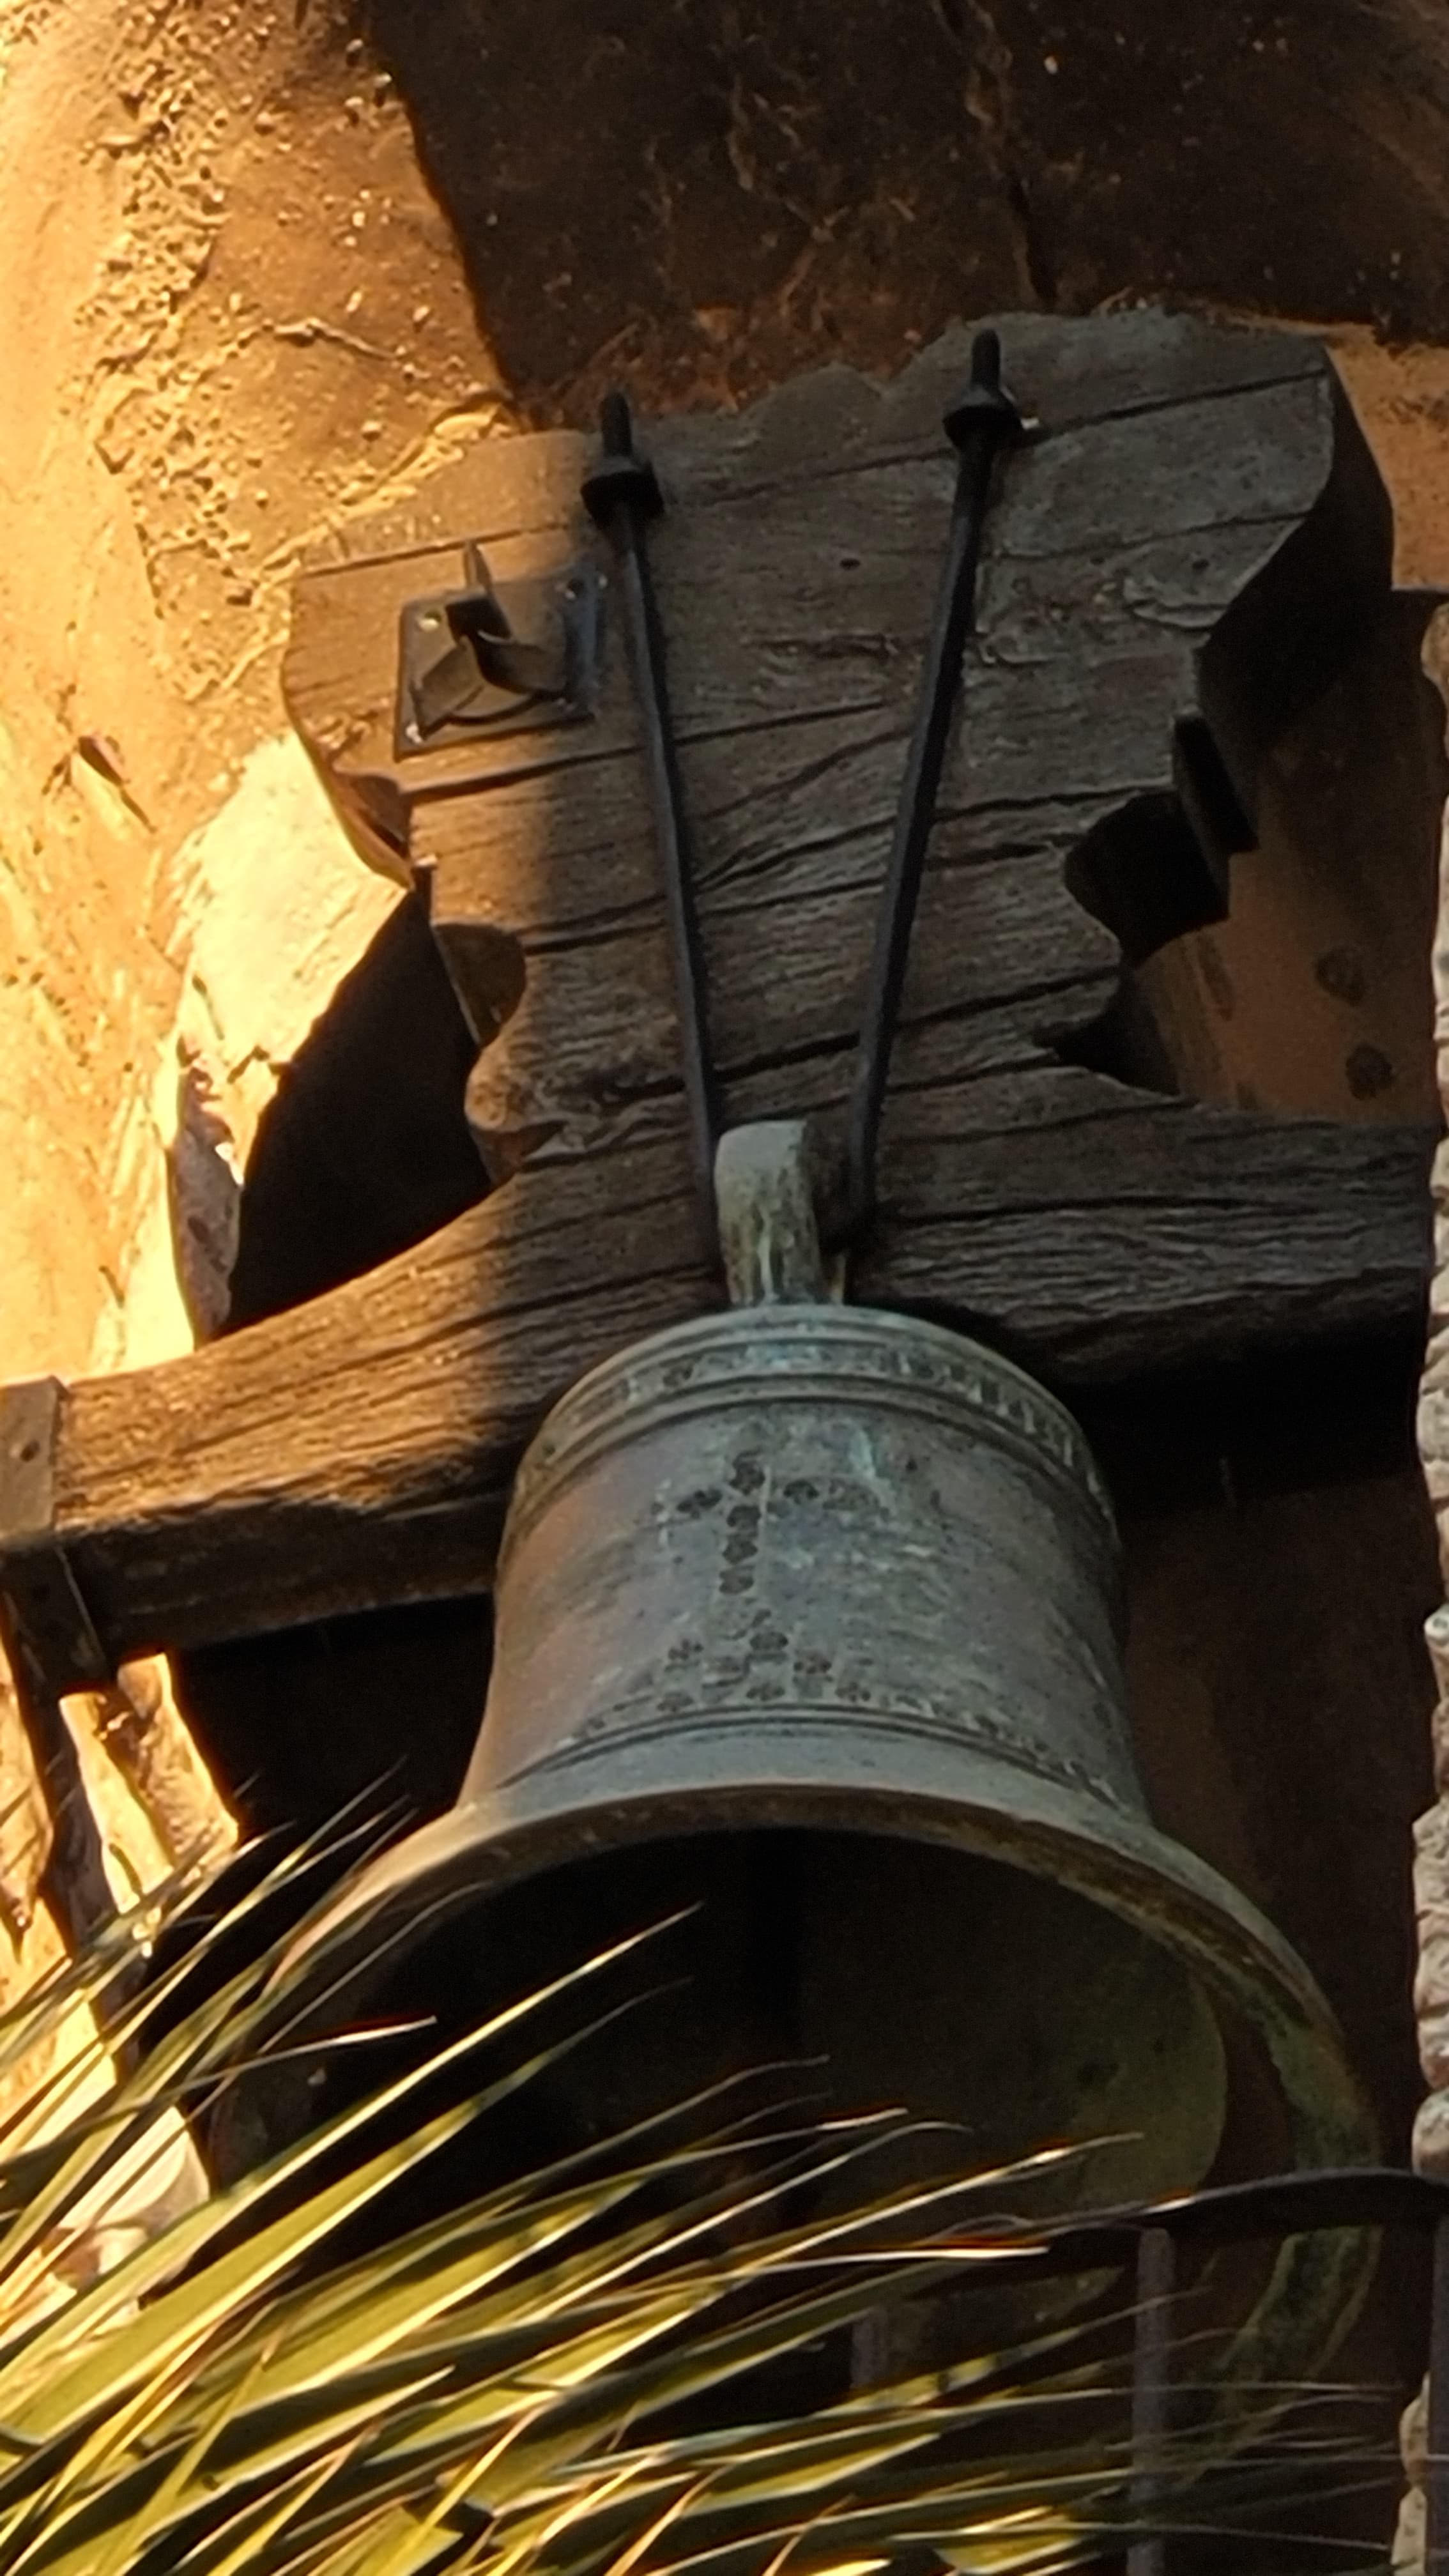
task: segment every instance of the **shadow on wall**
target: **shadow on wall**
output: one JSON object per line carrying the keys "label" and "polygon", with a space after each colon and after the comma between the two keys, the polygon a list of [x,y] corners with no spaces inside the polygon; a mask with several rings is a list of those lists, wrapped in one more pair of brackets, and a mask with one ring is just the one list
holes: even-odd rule
{"label": "shadow on wall", "polygon": [[[479,1201],[486,1185],[462,1106],[475,1051],[420,908],[409,899],[393,911],[287,1070],[259,1129],[241,1196],[229,1332],[305,1302],[407,1250]],[[354,1798],[411,1818],[451,1804],[477,1732],[491,1651],[491,1605],[475,1599],[365,1614],[191,1652],[174,1659],[179,1700],[210,1765],[248,1830],[327,1824]],[[417,1723],[419,1699],[426,1698],[427,1726]]]}
{"label": "shadow on wall", "polygon": [[276,1097],[262,1119],[247,1169],[226,1330],[233,1331],[326,1292],[411,1247],[479,1201],[487,1186],[462,1106],[476,1051],[419,905],[405,899],[390,915],[280,1078]]}
{"label": "shadow on wall", "polygon": [[372,39],[410,108],[422,163],[460,238],[486,334],[513,391],[540,412],[579,416],[613,376],[659,407],[738,396],[833,355],[867,368],[893,368],[955,315],[1030,307],[1085,312],[1110,299],[1181,299],[1303,319],[1375,322],[1389,337],[1449,337],[1449,236],[1443,224],[1443,172],[1449,152],[1449,18],[1415,0],[1282,0],[1174,11],[1146,0],[778,0],[683,0],[647,11],[601,0],[361,0]]}

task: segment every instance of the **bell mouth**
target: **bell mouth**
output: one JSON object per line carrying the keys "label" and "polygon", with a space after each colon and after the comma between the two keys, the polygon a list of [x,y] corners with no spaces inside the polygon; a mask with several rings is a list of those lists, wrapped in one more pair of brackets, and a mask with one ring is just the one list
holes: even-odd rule
{"label": "bell mouth", "polygon": [[[424,2013],[427,2032],[365,2049],[369,2083],[401,2069],[392,2048],[422,2051],[577,1968],[621,1937],[663,1926],[608,1989],[573,1997],[551,2035],[573,2034],[594,2011],[627,2006],[478,2143],[447,2184],[458,2200],[675,2106],[710,2084],[771,2067],[782,2100],[806,2097],[822,2116],[898,2109],[923,2124],[911,2140],[862,2165],[855,2192],[962,2176],[1064,2144],[1083,2150],[1046,2173],[992,2184],[968,2209],[1028,2218],[1173,2194],[1252,2173],[1374,2162],[1377,2133],[1329,2010],[1300,1960],[1227,1881],[1142,1820],[1083,1816],[1071,1796],[1020,1772],[981,1781],[974,1801],[932,1799],[840,1783],[838,1741],[828,1743],[834,1776],[782,1776],[778,1775],[741,1793],[699,1776],[626,1799],[590,1804],[588,1780],[537,1777],[440,1818],[385,1854],[296,1951],[277,1989],[290,2043]],[[1226,2422],[1261,2415],[1263,2388],[1295,2382],[1318,2367],[1351,2324],[1377,2258],[1374,2238],[1349,2234],[1292,2239],[1275,2258],[1218,2262],[1199,2385]],[[349,2049],[308,2074],[240,2086],[241,2131],[270,2146],[327,2114],[363,2074]],[[1051,2298],[1013,2321],[1033,2325],[1057,2306]]]}
{"label": "bell mouth", "polygon": [[584,2028],[601,2013],[606,2022],[528,2085],[507,2151],[517,2172],[593,2148],[736,2082],[822,2121],[899,2114],[911,2127],[834,2186],[827,2205],[847,2209],[853,2196],[1011,2167],[1044,2150],[1080,2150],[1044,2175],[992,2183],[984,2205],[1022,2215],[1103,2206],[1192,2189],[1212,2170],[1223,2135],[1228,2089],[1224,2042],[1197,1977],[1170,1951],[1070,1888],[972,1852],[855,1829],[778,1824],[637,1838],[445,1905],[430,1925],[425,1899],[413,1939],[355,1982],[351,1994],[364,2021],[428,2019],[414,2052],[460,2036],[620,1944],[628,1953],[549,2013],[550,2027]]}

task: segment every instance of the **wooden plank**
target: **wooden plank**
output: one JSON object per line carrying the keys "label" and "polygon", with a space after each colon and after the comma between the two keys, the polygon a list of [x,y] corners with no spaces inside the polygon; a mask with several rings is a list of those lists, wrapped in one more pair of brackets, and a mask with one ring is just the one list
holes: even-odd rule
{"label": "wooden plank", "polygon": [[[918,926],[883,1140],[881,1219],[853,1274],[861,1298],[927,1306],[1002,1341],[1066,1393],[1415,1327],[1429,1261],[1425,1132],[1246,1116],[1139,1089],[1103,1070],[1105,1014],[1122,986],[1123,887],[1162,934],[1225,852],[1196,842],[1173,751],[1178,721],[1198,717],[1241,804],[1252,806],[1258,745],[1387,601],[1390,527],[1383,492],[1324,355],[1311,344],[1152,314],[1082,324],[1032,317],[1006,325],[1014,385],[1045,431],[1013,465],[991,528],[979,620]],[[548,1403],[625,1340],[707,1308],[719,1293],[695,1256],[670,976],[631,689],[617,635],[607,647],[594,722],[393,757],[397,616],[408,599],[454,582],[461,538],[482,535],[496,576],[560,577],[592,539],[576,497],[589,443],[564,433],[479,446],[383,523],[346,534],[300,586],[287,686],[293,713],[359,849],[407,881],[423,866],[435,936],[480,1042],[468,1113],[501,1188],[439,1236],[363,1281],[167,1367],[71,1389],[56,1467],[61,1532],[103,1638],[118,1656],[487,1586],[513,1464]],[[656,551],[729,1115],[840,1117],[876,900],[951,488],[938,417],[966,362],[956,333],[885,388],[830,368],[737,418],[672,420],[649,433],[671,502]]]}
{"label": "wooden plank", "polygon": [[[713,1302],[712,1284],[691,1262],[683,1225],[688,1179],[676,1146],[657,1142],[519,1177],[422,1247],[327,1298],[162,1367],[71,1388],[56,1466],[60,1532],[103,1638],[116,1655],[255,1632],[370,1604],[455,1595],[488,1586],[511,1471],[544,1410],[586,1366]],[[1000,1338],[1067,1391],[1117,1383],[1125,1376],[1405,1327],[1421,1309],[1429,1261],[1426,1180],[1431,1140],[1403,1130],[1260,1120],[1107,1088],[1066,1071],[1052,1107],[1004,1082],[981,1084],[972,1125],[951,1088],[898,1111],[890,1143],[896,1202],[857,1284],[865,1299],[930,1305]]]}

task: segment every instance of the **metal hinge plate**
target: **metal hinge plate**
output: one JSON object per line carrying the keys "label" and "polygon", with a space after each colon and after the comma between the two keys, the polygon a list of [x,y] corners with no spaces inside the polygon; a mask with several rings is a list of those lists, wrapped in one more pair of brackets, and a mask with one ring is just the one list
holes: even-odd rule
{"label": "metal hinge plate", "polygon": [[481,547],[472,540],[462,549],[465,587],[408,602],[401,613],[394,751],[399,761],[460,743],[544,730],[589,719],[597,701],[604,580],[588,561],[572,563],[549,575],[495,584]]}

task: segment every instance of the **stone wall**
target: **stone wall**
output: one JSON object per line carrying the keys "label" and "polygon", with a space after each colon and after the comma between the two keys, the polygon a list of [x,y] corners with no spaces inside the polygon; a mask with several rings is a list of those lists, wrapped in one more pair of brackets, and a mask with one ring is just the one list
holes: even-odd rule
{"label": "stone wall", "polygon": [[[492,422],[492,370],[449,235],[416,170],[407,118],[334,9],[283,11],[182,0],[117,10],[112,0],[0,0],[0,1106],[0,1379],[123,1368],[184,1350],[223,1315],[240,1167],[278,1075],[397,897],[353,859],[286,724],[276,681],[291,570],[308,542]],[[68,1704],[117,1893],[154,1883],[199,1836],[229,1827],[178,1715],[163,1665],[130,1669],[116,1691]],[[46,1824],[8,1683],[0,1675],[0,2007],[49,1965],[59,1942],[40,1895]]]}
{"label": "stone wall", "polygon": [[[1436,1686],[1432,1739],[1435,1785],[1440,1798],[1416,1826],[1414,1884],[1419,1933],[1419,1963],[1414,1992],[1421,2070],[1428,2092],[1414,2127],[1414,2159],[1419,2171],[1449,2180],[1449,1612],[1449,1605],[1431,1615],[1425,1633]],[[1439,1537],[1441,1565],[1449,1595],[1449,1145],[1441,1148],[1435,1167],[1436,1273],[1431,1301],[1429,1340],[1419,1408],[1419,1449]],[[1403,2576],[1418,2576],[1424,2566],[1427,2390],[1409,2408],[1402,2426],[1409,2485],[1392,2563]],[[1434,947],[1435,1045],[1441,1095],[1449,1111],[1449,820],[1446,815],[1439,925]],[[1441,612],[1429,629],[1425,665],[1449,705],[1449,614]]]}

